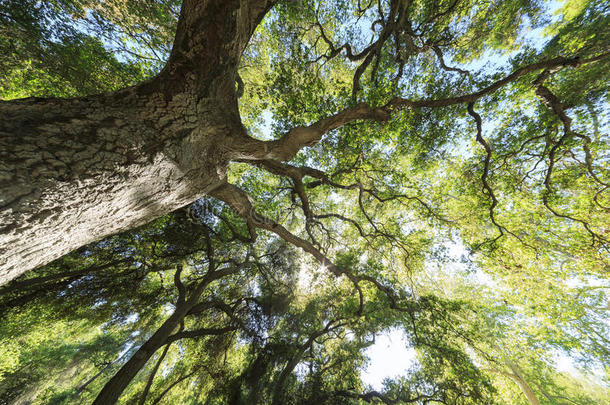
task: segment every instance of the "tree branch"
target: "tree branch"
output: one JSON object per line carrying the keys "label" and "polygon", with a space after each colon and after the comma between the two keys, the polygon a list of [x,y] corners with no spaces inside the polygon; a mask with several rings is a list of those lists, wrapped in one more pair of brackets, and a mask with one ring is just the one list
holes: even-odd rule
{"label": "tree branch", "polygon": [[275,405],[280,403],[284,385],[287,378],[301,360],[306,351],[311,347],[317,338],[341,327],[347,325],[347,322],[340,322],[341,318],[327,322],[324,328],[315,332],[302,344],[298,348],[296,352],[285,366],[275,382],[273,400],[272,404]]}
{"label": "tree branch", "polygon": [[431,48],[436,55],[439,61],[440,66],[445,70],[448,71],[457,72],[464,75],[470,75],[469,71],[454,67],[450,67],[446,65],[443,55],[439,47],[435,45],[431,46]]}
{"label": "tree branch", "polygon": [[362,291],[359,286],[360,281],[368,281],[387,296],[390,301],[390,308],[404,312],[414,312],[410,307],[399,307],[398,300],[390,289],[371,276],[354,274],[348,270],[337,266],[310,242],[293,234],[281,225],[270,219],[259,214],[254,208],[249,195],[237,187],[226,182],[224,185],[213,190],[210,194],[214,197],[224,201],[249,223],[256,227],[267,230],[274,233],[287,242],[302,249],[311,255],[320,262],[323,266],[337,277],[344,275],[352,282],[359,293],[360,297],[360,308],[358,314],[362,314],[363,304],[363,300]]}
{"label": "tree branch", "polygon": [[201,366],[197,366],[189,373],[182,376],[175,381],[170,384],[152,403],[152,405],[154,405],[158,404],[165,395],[173,388],[179,383],[186,379],[190,378],[193,375],[198,371]]}
{"label": "tree branch", "polygon": [[132,258],[126,258],[124,259],[116,260],[100,265],[93,265],[79,270],[57,273],[39,277],[31,278],[20,281],[14,281],[0,288],[0,295],[10,293],[32,287],[39,284],[43,284],[48,282],[66,278],[77,278],[85,275],[88,273],[101,270],[121,264],[128,263],[133,263],[134,259]]}
{"label": "tree branch", "polygon": [[[142,393],[141,398],[138,405],[144,405],[157,372],[167,353],[170,347],[171,343],[167,343],[162,353],[151,372],[146,385]],[[182,330],[185,324],[181,323],[180,330]]]}
{"label": "tree branch", "polygon": [[237,329],[235,326],[227,326],[220,328],[201,328],[196,330],[180,332],[169,336],[166,343],[171,343],[178,340],[186,338],[196,338],[204,336],[221,335]]}
{"label": "tree branch", "polygon": [[290,161],[302,147],[311,146],[319,141],[323,135],[348,123],[359,120],[373,120],[383,123],[388,120],[393,112],[406,108],[435,108],[461,104],[473,103],[479,99],[493,92],[523,76],[541,69],[552,69],[556,71],[566,66],[575,67],[601,60],[609,56],[610,51],[589,59],[559,57],[531,64],[517,69],[507,76],[476,92],[464,95],[440,99],[430,99],[412,100],[398,97],[394,98],[382,107],[371,107],[364,103],[345,109],[331,116],[322,119],[308,126],[300,126],[289,131],[278,140],[268,141],[259,141],[251,138],[246,141],[242,138],[233,147],[233,160],[251,160],[272,159],[280,161]]}
{"label": "tree branch", "polygon": [[489,173],[490,164],[492,152],[491,148],[482,135],[482,120],[479,114],[474,111],[474,103],[469,103],[467,107],[468,113],[475,119],[477,132],[476,139],[483,147],[485,150],[486,155],[485,156],[483,173],[481,175],[481,179],[484,189],[491,200],[491,204],[489,208],[489,213],[492,223],[498,228],[500,235],[493,240],[496,241],[504,235],[504,227],[498,224],[495,218],[494,210],[498,203],[498,201],[492,189],[487,180]]}
{"label": "tree branch", "polygon": [[186,289],[184,285],[181,280],[181,274],[183,270],[183,266],[182,264],[178,264],[176,268],[176,270],[174,274],[174,283],[178,291],[177,305],[180,305],[184,303],[186,298]]}
{"label": "tree branch", "polygon": [[549,149],[549,164],[546,172],[544,181],[545,189],[542,196],[544,205],[553,215],[580,223],[592,237],[592,246],[598,240],[603,243],[607,242],[606,238],[595,232],[587,221],[576,218],[570,215],[561,213],[551,206],[549,198],[553,194],[552,181],[552,175],[554,166],[557,162],[555,156],[560,147],[573,136],[579,137],[585,141],[583,147],[586,158],[586,166],[589,174],[600,184],[608,188],[608,184],[600,180],[597,175],[593,172],[592,163],[592,158],[588,146],[591,139],[572,130],[571,125],[572,120],[566,113],[566,108],[556,95],[552,93],[548,87],[544,86],[544,81],[554,72],[546,68],[536,79],[533,83],[536,87],[536,94],[539,98],[552,113],[556,115],[563,125],[564,133],[556,143]]}

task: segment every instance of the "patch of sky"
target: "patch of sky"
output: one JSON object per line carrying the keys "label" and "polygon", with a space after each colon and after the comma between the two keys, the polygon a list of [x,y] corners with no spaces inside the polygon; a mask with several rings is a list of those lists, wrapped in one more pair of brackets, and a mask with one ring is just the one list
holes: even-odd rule
{"label": "patch of sky", "polygon": [[[122,358],[126,357],[136,350],[137,350],[137,344],[136,346],[137,341],[133,340],[135,341],[129,341],[123,345],[123,347],[117,355],[115,361],[121,360]],[[131,334],[131,338],[135,338],[140,335],[139,331],[137,331]]]}
{"label": "patch of sky", "polygon": [[562,372],[569,374],[577,378],[581,378],[585,380],[590,380],[595,383],[607,387],[610,385],[605,374],[605,368],[608,366],[598,362],[587,361],[587,372],[583,372],[582,368],[578,368],[577,363],[574,358],[564,351],[558,350],[554,350],[552,359],[556,370]]}
{"label": "patch of sky", "polygon": [[267,110],[262,112],[261,117],[260,123],[255,129],[254,127],[251,135],[258,139],[263,140],[271,140],[275,139],[273,130],[273,126],[274,120],[271,111]]}
{"label": "patch of sky", "polygon": [[406,376],[410,368],[417,364],[416,353],[402,330],[394,328],[377,335],[375,339],[375,343],[366,349],[365,354],[369,360],[367,366],[361,372],[361,378],[364,383],[373,389],[380,391],[383,387],[383,381],[386,379],[394,379],[401,376]]}
{"label": "patch of sky", "polygon": [[304,382],[306,377],[309,373],[310,372],[308,363],[302,361],[298,363],[294,370],[296,376],[298,381],[300,382]]}
{"label": "patch of sky", "polygon": [[163,307],[163,313],[166,315],[168,315],[174,312],[175,308],[175,305],[171,303],[166,303]]}
{"label": "patch of sky", "polygon": [[323,264],[314,263],[310,260],[301,260],[300,267],[297,276],[297,286],[300,291],[310,291],[318,287],[322,287],[327,280],[328,276],[328,272]]}
{"label": "patch of sky", "polygon": [[133,313],[126,317],[123,324],[132,324],[136,322],[139,318],[139,314],[137,313]]}
{"label": "patch of sky", "polygon": [[108,302],[104,299],[99,298],[101,299],[96,300],[92,306],[93,309],[97,308],[107,303]]}

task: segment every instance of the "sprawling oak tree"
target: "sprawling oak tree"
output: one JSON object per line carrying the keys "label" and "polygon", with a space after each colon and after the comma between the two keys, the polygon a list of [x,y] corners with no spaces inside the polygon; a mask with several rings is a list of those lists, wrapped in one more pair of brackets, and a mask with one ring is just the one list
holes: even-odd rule
{"label": "sprawling oak tree", "polygon": [[[184,398],[204,398],[211,403],[279,403],[290,401],[329,403],[382,402],[487,403],[495,400],[494,386],[514,390],[532,405],[567,394],[552,372],[552,351],[571,352],[581,362],[608,363],[605,278],[610,267],[609,246],[608,96],[610,42],[608,5],[598,0],[546,4],[540,1],[416,0],[346,1],[176,0],[7,0],[0,6],[0,48],[3,52],[0,112],[0,285],[23,275],[0,289],[0,310],[11,315],[1,329],[6,362],[0,364],[0,388],[7,398],[35,398],[38,392],[23,392],[24,381],[38,384],[62,353],[45,356],[35,328],[68,328],[78,341],[90,339],[96,324],[115,340],[92,342],[86,349],[106,355],[129,343],[125,354],[101,363],[82,358],[72,346],[72,368],[81,370],[82,384],[60,394],[68,401],[85,394],[98,403],[180,401]],[[383,393],[365,390],[356,372],[371,335],[391,327],[400,327],[421,354],[418,366],[403,381],[387,383]],[[454,243],[474,271],[494,276],[484,287],[449,269],[430,274],[432,266],[449,267],[446,250]],[[298,267],[306,267],[324,282],[296,288]],[[175,394],[182,381],[198,381],[197,391]],[[191,222],[175,210],[207,195],[191,207]],[[25,374],[33,359],[42,359],[32,378]],[[137,335],[124,325],[137,313]],[[12,337],[25,335],[30,343],[15,347]],[[299,380],[295,370],[306,363],[310,370]],[[168,358],[173,362],[163,374],[158,371]],[[163,216],[147,228],[135,228]]]}
{"label": "sprawling oak tree", "polygon": [[[385,122],[401,111],[465,106],[479,127],[478,139],[488,152],[482,177],[485,193],[491,198],[490,217],[502,235],[511,232],[493,217],[498,201],[489,184],[491,148],[482,136],[480,118],[472,106],[512,83],[523,83],[522,77],[540,76],[523,91],[534,91],[563,127],[563,135],[548,144],[543,157],[551,160],[544,184],[552,191],[551,174],[558,152],[569,139],[583,143],[587,172],[602,185],[608,184],[595,170],[589,138],[575,131],[566,112],[571,106],[549,90],[546,83],[560,70],[581,68],[606,58],[605,40],[598,32],[595,43],[569,49],[562,43],[550,51],[526,58],[507,73],[491,81],[460,86],[410,99],[406,82],[393,87],[384,100],[362,92],[364,73],[370,73],[372,81],[381,85],[387,78],[388,70],[397,69],[396,81],[407,80],[407,66],[425,53],[434,53],[440,68],[459,74],[468,72],[447,66],[443,54],[452,51],[461,59],[474,58],[482,49],[509,45],[517,37],[524,13],[533,18],[539,6],[535,2],[482,4],[457,1],[414,2],[397,0],[372,4],[354,3],[356,14],[372,24],[370,38],[357,38],[358,29],[332,36],[322,14],[337,10],[329,5],[328,11],[313,3],[287,2],[285,7],[300,7],[313,35],[318,35],[311,54],[319,53],[317,61],[329,61],[341,57],[354,68],[351,103],[343,100],[317,121],[288,129],[277,139],[263,142],[248,135],[238,112],[239,81],[237,71],[245,49],[261,21],[275,3],[271,1],[184,1],[170,55],[161,72],[149,80],[113,92],[72,98],[32,98],[2,102],[1,109],[2,208],[1,279],[2,283],[87,243],[143,224],[209,193],[231,203],[244,217],[250,215],[247,198],[227,183],[227,169],[231,161],[246,161],[295,179],[307,174],[304,168],[284,166],[303,148],[315,144],[326,134],[357,119]],[[585,11],[581,19],[594,18],[594,5]],[[594,239],[603,237],[591,226],[584,224]],[[548,205],[558,216],[570,216]],[[282,16],[272,24],[283,25]],[[337,43],[344,36],[352,42]]]}

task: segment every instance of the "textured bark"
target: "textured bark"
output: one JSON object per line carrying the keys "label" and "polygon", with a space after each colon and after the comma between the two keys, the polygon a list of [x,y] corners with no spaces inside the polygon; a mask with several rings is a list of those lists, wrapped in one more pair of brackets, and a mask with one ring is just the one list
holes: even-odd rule
{"label": "textured bark", "polygon": [[421,100],[393,99],[386,106],[374,108],[361,104],[337,113],[308,126],[295,128],[277,140],[264,142],[248,137],[240,121],[235,85],[237,67],[243,51],[255,28],[275,1],[271,0],[184,0],[170,60],[158,77],[134,87],[110,94],[66,100],[29,99],[0,103],[0,285],[31,269],[46,263],[72,250],[108,235],[136,227],[188,203],[222,185],[229,160],[291,159],[301,148],[318,142],[325,133],[355,120],[385,121],[393,111],[406,108],[440,107],[473,102],[524,75],[542,69],[557,69],[601,60],[607,53],[588,60],[557,58],[525,66],[475,93],[442,99]]}
{"label": "textured bark", "polygon": [[25,100],[0,105],[1,122],[0,133],[0,188],[0,283],[4,283],[30,269],[46,263],[76,248],[111,234],[133,228],[189,203],[220,183],[228,160],[220,147],[219,139],[232,136],[221,111],[185,94],[177,95],[170,101],[164,100],[158,93],[144,98],[131,90],[115,95],[69,100]]}
{"label": "textured bark", "polygon": [[154,79],[115,93],[71,99],[25,99],[0,103],[0,286],[30,269],[47,263],[75,249],[109,235],[134,228],[191,202],[224,182],[227,167],[236,147],[248,139],[239,117],[235,87],[235,73],[242,53],[253,31],[273,2],[266,0],[184,0],[172,54],[164,70]]}

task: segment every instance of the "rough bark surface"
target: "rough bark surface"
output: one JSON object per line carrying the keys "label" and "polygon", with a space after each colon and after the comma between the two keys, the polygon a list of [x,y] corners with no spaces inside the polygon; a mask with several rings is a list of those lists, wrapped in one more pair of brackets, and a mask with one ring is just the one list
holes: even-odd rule
{"label": "rough bark surface", "polygon": [[1,108],[0,150],[3,165],[0,169],[1,182],[0,245],[0,283],[4,283],[29,269],[46,263],[78,247],[113,233],[138,226],[192,201],[219,183],[222,173],[223,152],[217,139],[228,134],[229,129],[218,125],[219,113],[184,95],[178,95],[169,102],[158,96],[140,97],[132,91],[120,98],[116,95],[70,100],[30,100],[3,104]]}
{"label": "rough bark surface", "polygon": [[273,2],[264,0],[240,1],[208,0],[204,1],[186,0],[183,5],[172,55],[163,71],[154,79],[114,93],[71,99],[28,99],[0,102],[0,286],[27,271],[47,263],[75,249],[109,235],[139,226],[189,203],[221,184],[224,180],[228,163],[233,157],[236,146],[248,139],[239,117],[235,87],[235,73],[242,53],[253,31]]}

